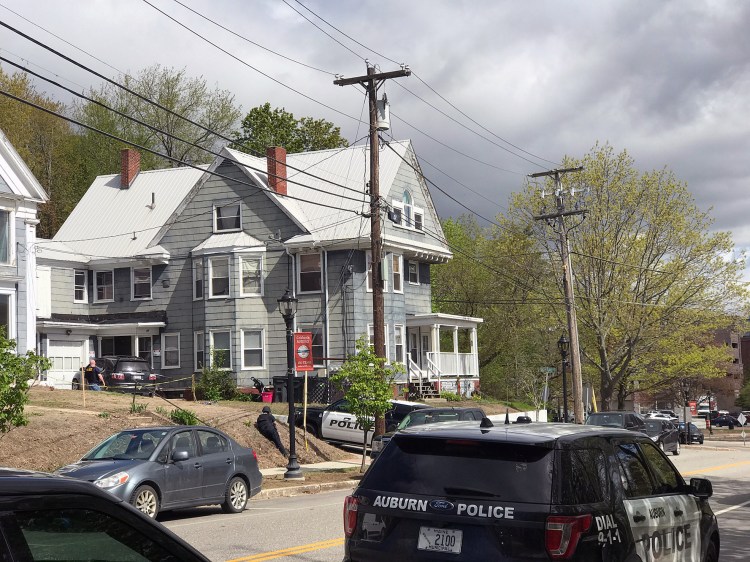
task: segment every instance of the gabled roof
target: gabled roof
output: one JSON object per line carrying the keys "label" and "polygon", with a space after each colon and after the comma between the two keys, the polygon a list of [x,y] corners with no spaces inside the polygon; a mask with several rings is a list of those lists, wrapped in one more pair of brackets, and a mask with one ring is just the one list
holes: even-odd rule
{"label": "gabled roof", "polygon": [[48,195],[11,143],[2,130],[0,130],[0,192],[41,203],[48,202]]}
{"label": "gabled roof", "polygon": [[91,260],[146,257],[165,253],[164,247],[152,247],[161,228],[204,173],[203,169],[182,167],[140,172],[128,189],[120,189],[120,174],[97,177],[52,240],[43,244],[52,257],[57,245]]}

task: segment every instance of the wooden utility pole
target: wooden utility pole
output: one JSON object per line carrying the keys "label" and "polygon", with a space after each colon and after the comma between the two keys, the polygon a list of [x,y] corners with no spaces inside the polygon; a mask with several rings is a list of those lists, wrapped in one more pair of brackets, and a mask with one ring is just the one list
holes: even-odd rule
{"label": "wooden utility pole", "polygon": [[[380,85],[387,79],[410,76],[411,72],[407,67],[400,70],[381,73],[376,73],[374,66],[367,65],[367,75],[350,78],[341,78],[334,81],[335,85],[341,86],[359,84],[365,88],[368,94],[369,104],[370,148],[370,180],[369,184],[370,202],[371,238],[372,287],[373,309],[373,343],[375,354],[379,357],[386,357],[385,336],[384,300],[383,295],[385,276],[383,269],[381,218],[381,205],[379,187],[379,143],[377,109],[377,91]],[[377,416],[375,422],[375,436],[385,433],[385,424],[383,416]]]}
{"label": "wooden utility pole", "polygon": [[538,220],[556,221],[560,238],[561,253],[563,269],[563,284],[568,327],[570,338],[570,354],[572,381],[572,392],[575,422],[579,424],[584,423],[583,393],[579,341],[573,282],[573,274],[570,256],[567,225],[564,220],[566,216],[585,214],[586,210],[567,210],[565,204],[565,194],[562,187],[561,175],[566,173],[583,171],[583,167],[559,169],[532,174],[528,177],[553,177],[555,188],[556,212],[533,217]]}

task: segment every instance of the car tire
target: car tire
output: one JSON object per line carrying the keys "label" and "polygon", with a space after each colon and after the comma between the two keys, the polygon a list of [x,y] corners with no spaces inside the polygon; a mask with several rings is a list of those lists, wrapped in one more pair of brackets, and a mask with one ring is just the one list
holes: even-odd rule
{"label": "car tire", "polygon": [[704,441],[704,439],[702,435],[699,441],[699,444],[702,445],[703,445]]}
{"label": "car tire", "polygon": [[673,451],[673,455],[676,456],[680,455],[681,449],[681,447],[679,442],[678,440],[675,450]]}
{"label": "car tire", "polygon": [[307,424],[306,428],[306,432],[316,438],[318,438],[318,433],[315,426],[311,424]]}
{"label": "car tire", "polygon": [[248,500],[248,488],[246,482],[240,477],[233,477],[227,485],[225,493],[225,501],[221,504],[222,510],[226,513],[239,513],[245,510]]}
{"label": "car tire", "polygon": [[159,497],[155,489],[148,485],[140,485],[133,493],[130,500],[130,504],[151,519],[155,519],[159,512]]}
{"label": "car tire", "polygon": [[705,558],[704,556],[703,562],[718,562],[719,559],[718,554],[718,549],[715,541],[711,540],[707,548]]}

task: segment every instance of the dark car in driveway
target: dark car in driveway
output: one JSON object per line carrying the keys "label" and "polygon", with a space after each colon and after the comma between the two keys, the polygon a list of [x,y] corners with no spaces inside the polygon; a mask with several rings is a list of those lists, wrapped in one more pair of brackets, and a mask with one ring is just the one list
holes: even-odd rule
{"label": "dark car in driveway", "polygon": [[260,491],[262,478],[254,451],[240,445],[224,433],[212,428],[200,426],[178,426],[174,427],[150,427],[127,430],[114,434],[89,451],[80,461],[59,469],[56,473],[85,480],[129,503],[151,518],[155,518],[160,511],[179,508],[219,504],[226,513],[243,512],[249,499]]}
{"label": "dark car in driveway", "polygon": [[[690,443],[694,443],[696,442],[700,444],[704,444],[704,436],[702,431],[694,423],[689,422]],[[688,429],[686,427],[684,422],[679,422],[678,427],[680,442],[684,444],[688,443]]]}
{"label": "dark car in driveway", "polygon": [[641,415],[634,412],[622,411],[603,411],[605,412],[590,413],[585,422],[586,425],[593,425],[614,428],[620,428],[641,431],[645,431],[645,420]]}
{"label": "dark car in driveway", "polygon": [[485,416],[484,412],[481,408],[473,407],[462,408],[460,407],[437,407],[435,408],[427,408],[415,410],[409,413],[398,425],[395,430],[378,436],[374,436],[372,440],[371,451],[371,460],[377,458],[383,449],[397,431],[405,429],[409,427],[420,425],[458,421],[479,421]]}
{"label": "dark car in driveway", "polygon": [[121,500],[84,481],[37,472],[0,468],[0,560],[26,562],[55,560],[90,561],[209,562],[207,558],[163,526],[151,520]]}
{"label": "dark car in driveway", "polygon": [[407,561],[565,560],[611,562],[631,562],[653,560],[681,560],[693,562],[718,562],[720,546],[719,529],[708,500],[713,492],[710,480],[693,477],[688,484],[667,457],[645,434],[620,429],[570,424],[526,424],[493,426],[489,420],[416,426],[396,433],[377,461],[372,464],[353,493],[344,501],[345,562]]}
{"label": "dark car in driveway", "polygon": [[678,428],[670,421],[657,418],[649,418],[645,420],[645,433],[665,452],[670,452],[676,456],[680,454],[680,442]]}
{"label": "dark car in driveway", "polygon": [[[95,359],[97,367],[101,369],[105,381],[106,389],[124,392],[131,392],[149,395],[153,395],[157,389],[157,375],[152,372],[149,362],[140,357],[130,356],[104,356]],[[72,383],[73,390],[79,390],[81,374],[79,371],[74,377]]]}

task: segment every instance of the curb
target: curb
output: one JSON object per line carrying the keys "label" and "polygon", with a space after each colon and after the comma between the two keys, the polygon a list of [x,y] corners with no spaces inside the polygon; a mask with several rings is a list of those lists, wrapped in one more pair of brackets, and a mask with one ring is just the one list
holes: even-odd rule
{"label": "curb", "polygon": [[253,499],[269,499],[283,497],[290,497],[294,496],[319,493],[329,491],[347,489],[353,489],[358,483],[358,481],[340,481],[336,482],[332,482],[275,488],[261,490]]}

